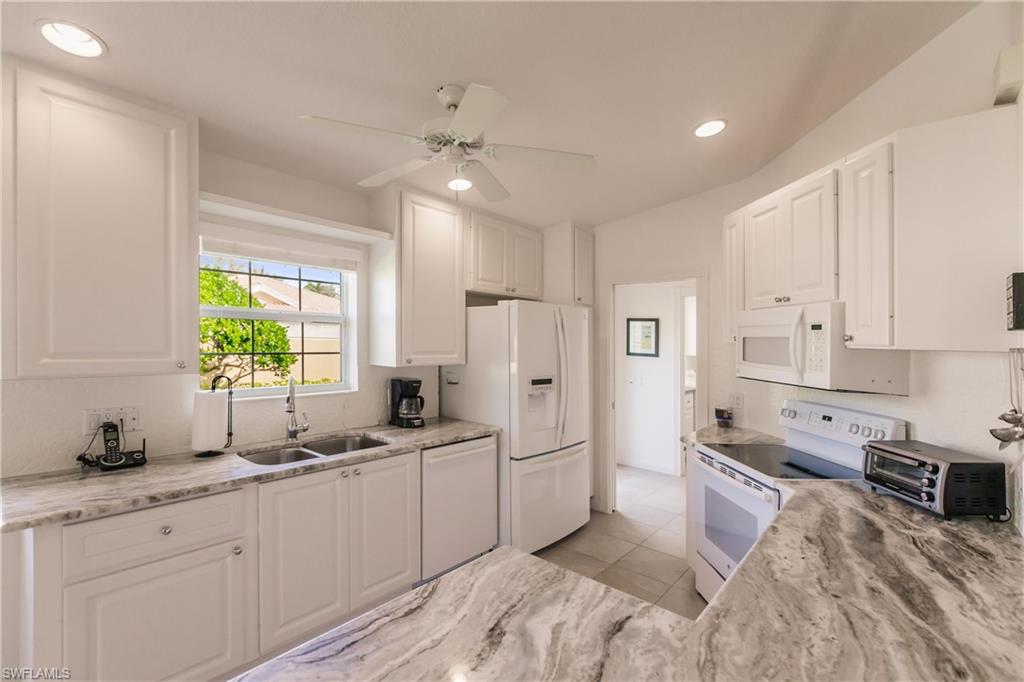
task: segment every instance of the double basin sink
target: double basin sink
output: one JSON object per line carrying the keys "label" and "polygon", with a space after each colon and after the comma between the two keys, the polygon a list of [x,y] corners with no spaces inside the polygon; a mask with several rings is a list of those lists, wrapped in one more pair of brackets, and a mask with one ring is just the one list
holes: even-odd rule
{"label": "double basin sink", "polygon": [[274,465],[290,463],[335,455],[387,445],[385,441],[361,435],[351,435],[347,436],[332,437],[307,443],[300,446],[291,446],[275,449],[255,452],[238,455],[251,462],[263,465]]}

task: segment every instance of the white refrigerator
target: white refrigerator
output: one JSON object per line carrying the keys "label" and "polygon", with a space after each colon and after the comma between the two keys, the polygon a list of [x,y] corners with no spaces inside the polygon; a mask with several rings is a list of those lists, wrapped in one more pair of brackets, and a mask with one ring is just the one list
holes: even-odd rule
{"label": "white refrigerator", "polygon": [[591,490],[590,437],[590,324],[589,309],[528,301],[517,300],[467,309],[466,365],[441,367],[441,415],[502,427],[499,437],[499,542],[530,553],[557,541],[588,522]]}

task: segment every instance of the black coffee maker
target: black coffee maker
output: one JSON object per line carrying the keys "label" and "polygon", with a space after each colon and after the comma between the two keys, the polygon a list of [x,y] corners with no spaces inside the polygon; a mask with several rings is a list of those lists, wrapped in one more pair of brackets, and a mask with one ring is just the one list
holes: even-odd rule
{"label": "black coffee maker", "polygon": [[419,395],[422,381],[418,379],[408,378],[391,378],[390,383],[390,424],[406,428],[424,427],[424,420],[422,416],[422,412],[425,402],[423,397]]}

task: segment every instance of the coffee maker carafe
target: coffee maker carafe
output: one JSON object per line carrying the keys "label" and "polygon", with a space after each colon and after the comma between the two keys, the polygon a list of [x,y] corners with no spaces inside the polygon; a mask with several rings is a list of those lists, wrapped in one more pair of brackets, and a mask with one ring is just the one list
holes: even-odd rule
{"label": "coffee maker carafe", "polygon": [[419,395],[422,380],[409,378],[392,378],[390,382],[390,424],[401,427],[410,428],[424,427],[422,412],[425,402],[423,397]]}

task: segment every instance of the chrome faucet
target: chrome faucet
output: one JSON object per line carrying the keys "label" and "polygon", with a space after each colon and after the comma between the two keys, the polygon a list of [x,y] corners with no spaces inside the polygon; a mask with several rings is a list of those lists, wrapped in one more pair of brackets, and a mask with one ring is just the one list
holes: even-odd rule
{"label": "chrome faucet", "polygon": [[308,418],[305,412],[302,413],[304,421],[300,424],[297,420],[295,413],[295,398],[294,377],[289,377],[287,392],[285,412],[288,416],[287,423],[287,442],[297,442],[299,433],[303,433],[309,430]]}

